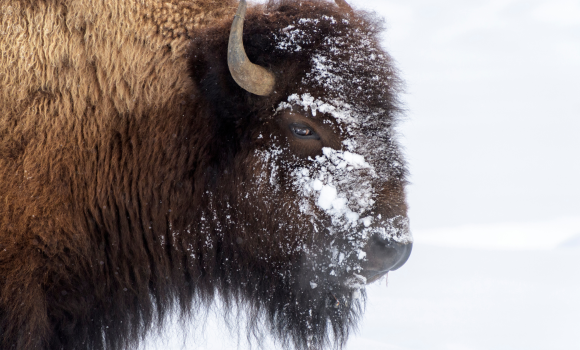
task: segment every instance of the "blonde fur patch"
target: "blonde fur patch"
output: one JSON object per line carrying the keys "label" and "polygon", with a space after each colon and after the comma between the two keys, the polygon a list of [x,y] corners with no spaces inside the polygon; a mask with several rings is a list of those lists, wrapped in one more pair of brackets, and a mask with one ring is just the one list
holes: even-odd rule
{"label": "blonde fur patch", "polygon": [[3,1],[0,8],[0,132],[13,126],[9,119],[16,117],[22,119],[45,117],[82,118],[88,109],[97,108],[99,116],[114,116],[129,112],[138,115],[150,108],[167,105],[169,100],[192,89],[186,74],[185,52],[189,41],[199,29],[222,20],[231,18],[235,12],[234,1],[199,0],[181,1],[129,0],[117,1],[95,0],[48,1]]}

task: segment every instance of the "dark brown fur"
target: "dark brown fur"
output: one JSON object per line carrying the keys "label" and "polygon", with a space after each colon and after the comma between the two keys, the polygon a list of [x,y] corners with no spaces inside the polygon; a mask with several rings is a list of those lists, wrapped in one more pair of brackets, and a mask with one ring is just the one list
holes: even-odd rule
{"label": "dark brown fur", "polygon": [[[98,1],[3,1],[0,16],[3,31],[10,34],[0,39],[0,246],[0,349],[120,349],[135,346],[153,326],[159,326],[175,307],[184,315],[195,315],[197,308],[209,305],[217,294],[227,303],[240,304],[252,315],[265,318],[282,345],[319,348],[334,340],[341,346],[359,315],[360,305],[338,310],[327,306],[328,300],[322,289],[302,294],[304,280],[291,277],[301,274],[302,254],[287,255],[281,242],[297,249],[307,232],[293,220],[301,220],[283,203],[292,203],[292,194],[270,199],[267,188],[257,187],[255,179],[260,175],[251,151],[268,146],[269,139],[256,140],[257,133],[276,133],[271,109],[294,89],[306,67],[308,50],[291,56],[273,55],[269,34],[305,15],[347,16],[331,3],[303,1],[299,8],[292,1],[249,12],[245,32],[248,56],[255,62],[276,72],[278,84],[274,95],[264,98],[247,94],[229,76],[225,55],[234,3],[199,1],[201,14],[218,11],[209,22],[182,23],[183,13],[178,1],[172,18],[151,0],[150,7],[138,8],[136,2],[111,0],[109,8]],[[399,181],[384,191],[385,211],[406,212],[402,187],[405,174],[398,174]],[[369,104],[378,104],[393,111],[398,110],[395,92],[381,92],[367,100]],[[374,22],[349,14],[350,19],[366,31],[379,32]],[[303,313],[314,304],[319,312],[309,321]],[[328,242],[323,239],[308,244],[324,246]]]}

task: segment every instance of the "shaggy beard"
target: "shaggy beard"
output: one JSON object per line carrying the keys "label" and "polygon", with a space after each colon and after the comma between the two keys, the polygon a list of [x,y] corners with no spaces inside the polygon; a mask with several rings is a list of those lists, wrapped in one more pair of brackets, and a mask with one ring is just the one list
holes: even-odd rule
{"label": "shaggy beard", "polygon": [[299,245],[301,248],[289,255],[282,255],[277,252],[262,251],[251,257],[241,254],[229,265],[224,259],[232,254],[223,248],[222,266],[217,271],[224,274],[214,279],[219,284],[217,288],[225,305],[224,311],[232,309],[230,303],[235,303],[236,309],[244,311],[237,316],[236,325],[245,317],[248,335],[254,334],[258,340],[262,334],[261,328],[268,329],[282,348],[300,350],[333,348],[340,349],[345,345],[351,331],[355,330],[364,309],[365,297],[364,290],[355,289],[346,283],[357,272],[343,267],[355,265],[356,256],[348,257],[340,267],[336,258],[337,245],[341,247],[340,251],[347,251],[350,242],[338,242],[326,233],[317,238],[315,242]]}
{"label": "shaggy beard", "polygon": [[[364,310],[365,294],[353,289],[345,284],[345,276],[329,276],[324,279],[319,278],[320,273],[311,262],[293,268],[290,273],[281,271],[273,271],[267,274],[251,271],[242,277],[229,276],[230,282],[226,288],[220,288],[226,315],[233,306],[244,312],[237,314],[238,322],[242,319],[246,320],[248,337],[252,333],[258,340],[262,335],[262,326],[270,330],[275,340],[285,349],[294,349],[301,350],[333,348],[340,349],[345,345],[351,331],[355,330]],[[310,282],[317,280],[316,287]],[[356,292],[361,296],[353,297]]]}
{"label": "shaggy beard", "polygon": [[[364,290],[346,283],[356,274],[360,272],[360,261],[355,249],[363,243],[349,238],[347,232],[340,232],[335,228],[330,232],[331,218],[323,214],[317,218],[304,216],[295,200],[295,194],[289,193],[287,199],[281,192],[279,197],[263,195],[275,193],[280,189],[268,182],[269,176],[264,180],[248,181],[241,185],[239,198],[232,198],[226,193],[210,194],[204,206],[207,210],[199,220],[198,237],[211,237],[210,243],[193,242],[191,253],[196,253],[193,263],[205,272],[196,283],[211,295],[206,300],[214,299],[214,290],[220,297],[224,312],[234,325],[246,324],[246,333],[249,339],[253,336],[258,340],[263,336],[263,329],[267,330],[282,348],[301,350],[334,348],[339,349],[344,347],[350,333],[355,330],[364,310],[365,297]],[[239,310],[234,316],[230,310]],[[267,170],[260,174],[271,174]],[[214,213],[222,214],[219,219]]]}

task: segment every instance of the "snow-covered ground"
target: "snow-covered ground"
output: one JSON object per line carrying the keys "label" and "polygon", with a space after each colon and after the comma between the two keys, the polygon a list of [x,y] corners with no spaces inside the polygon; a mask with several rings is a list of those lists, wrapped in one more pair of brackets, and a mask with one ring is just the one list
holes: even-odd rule
{"label": "snow-covered ground", "polygon": [[389,276],[389,286],[379,285],[369,287],[368,311],[361,325],[360,333],[350,341],[348,349],[381,350],[385,349],[410,350],[561,350],[580,349],[580,245],[541,251],[480,250],[471,248],[441,247],[417,244],[410,260],[404,267]]}

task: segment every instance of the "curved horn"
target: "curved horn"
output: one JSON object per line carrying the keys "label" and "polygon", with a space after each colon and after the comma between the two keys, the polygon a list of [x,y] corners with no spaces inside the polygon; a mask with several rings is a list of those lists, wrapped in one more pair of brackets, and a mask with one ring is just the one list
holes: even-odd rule
{"label": "curved horn", "polygon": [[344,0],[335,0],[336,3],[339,7],[340,8],[348,12],[353,12],[353,10],[351,6]]}
{"label": "curved horn", "polygon": [[228,66],[233,78],[239,86],[251,93],[262,96],[266,96],[272,93],[275,85],[275,77],[273,73],[262,67],[251,63],[247,56],[244,48],[242,39],[244,18],[246,11],[246,0],[241,0],[236,14],[233,21],[230,34],[228,48]]}

